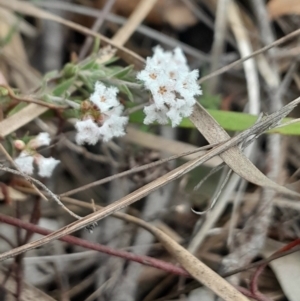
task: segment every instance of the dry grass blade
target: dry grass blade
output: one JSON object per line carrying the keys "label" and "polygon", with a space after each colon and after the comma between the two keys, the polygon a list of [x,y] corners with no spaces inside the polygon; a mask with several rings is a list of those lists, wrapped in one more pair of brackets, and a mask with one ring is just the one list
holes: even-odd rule
{"label": "dry grass blade", "polygon": [[108,44],[118,49],[117,54],[125,60],[129,64],[133,64],[140,69],[143,65],[144,61],[140,56],[124,47],[123,47],[104,36],[93,31],[85,27],[70,21],[64,19],[55,15],[38,8],[31,4],[22,1],[12,0],[13,1],[0,0],[0,5],[4,7],[23,14],[35,17],[49,20],[60,23],[86,35],[96,37],[100,39],[103,44]]}
{"label": "dry grass blade", "polygon": [[[298,281],[300,274],[300,269],[299,264],[300,255],[298,251],[289,255],[273,261],[269,264],[273,270],[276,275],[278,281],[279,281],[280,285],[286,296],[290,301],[297,301],[300,293],[300,289]],[[262,255],[266,258],[268,258],[278,251],[280,248],[284,247],[284,244],[278,242],[271,239],[267,239],[265,247],[262,251]]]}
{"label": "dry grass blade", "polygon": [[49,108],[34,104],[29,104],[28,106],[16,113],[0,122],[0,137],[4,138],[6,136],[10,134],[39,116],[44,113],[48,110],[48,109]]}
{"label": "dry grass blade", "polygon": [[[197,149],[197,147],[191,144],[186,143],[175,140],[167,139],[161,136],[156,135],[140,131],[131,126],[128,126],[127,131],[127,135],[123,139],[128,142],[140,145],[141,146],[158,151],[166,151],[172,155],[177,155],[188,151],[192,151]],[[211,166],[214,167],[222,163],[221,159],[217,157],[207,162],[207,166]],[[200,155],[204,154],[203,152],[199,152],[199,153],[187,156],[183,159],[190,160],[194,159]]]}
{"label": "dry grass blade", "polygon": [[[62,228],[43,238],[16,248],[0,255],[0,262],[10,257],[12,257],[48,243],[54,240],[81,229],[126,207],[148,195],[153,191],[179,178],[201,164],[214,157],[222,153],[244,141],[251,136],[259,134],[263,132],[276,124],[292,110],[296,105],[300,103],[300,98],[298,98],[279,111],[268,116],[247,130],[232,138],[203,155],[198,158],[186,163],[163,176],[144,186],[102,209],[89,215]],[[278,192],[294,197],[300,197],[299,193],[292,191],[269,180],[262,174],[263,180],[256,184],[273,188]],[[234,151],[233,155],[231,152],[224,157],[238,172],[243,172],[249,168],[248,161],[242,162],[243,168],[239,167],[237,168],[231,161],[235,159],[234,155],[241,156],[241,153]],[[211,126],[212,133],[215,133],[216,138],[220,138],[220,128],[214,129],[216,127],[214,119],[209,115],[205,118]],[[255,172],[251,175],[245,177],[253,180],[255,184],[257,181],[256,175],[257,171],[253,165]],[[201,109],[196,109],[196,111],[201,113]],[[220,142],[225,141],[221,137]],[[252,168],[250,168],[250,172],[252,172]]]}
{"label": "dry grass blade", "polygon": [[164,233],[160,231],[156,231],[155,234],[156,236],[164,246],[189,273],[197,280],[204,285],[209,288],[220,297],[227,301],[249,301],[249,299],[247,298],[238,291],[225,280],[209,268],[184,248],[171,239]]}
{"label": "dry grass blade", "polygon": [[[23,282],[22,286],[23,286],[21,298],[18,300],[23,301],[37,300],[44,301],[54,301],[56,300],[47,295],[40,290],[31,285],[30,285],[25,282]],[[5,291],[9,293],[13,296],[15,295],[16,281],[17,280],[13,277],[9,277],[7,280],[7,274],[2,271],[0,271],[0,279],[1,283],[5,283],[4,286]],[[5,299],[6,300],[14,300],[14,298],[10,299],[7,295],[7,299],[2,295]]]}
{"label": "dry grass blade", "polygon": [[139,3],[132,14],[131,15],[127,23],[117,32],[113,38],[114,43],[119,46],[124,45],[129,38],[144,19],[148,14],[156,3],[158,1],[156,0],[143,0],[139,2]]}
{"label": "dry grass blade", "polygon": [[199,85],[200,84],[208,80],[209,79],[219,75],[226,72],[231,69],[241,64],[245,61],[264,52],[265,52],[272,48],[280,45],[291,39],[296,37],[300,35],[300,29],[298,29],[294,31],[277,40],[270,44],[255,51],[250,55],[236,61],[213,72],[205,76],[198,80]]}
{"label": "dry grass blade", "polygon": [[[229,149],[220,155],[220,156],[229,167],[237,174],[246,180],[254,184],[275,189],[278,192],[291,194],[291,191],[287,192],[288,189],[273,182],[254,166],[252,162],[242,153],[240,149],[236,146]],[[210,143],[214,143],[227,140],[231,137],[227,133],[211,116],[201,105],[195,106],[195,107],[195,108],[191,116],[191,120],[203,135]],[[280,115],[284,112],[285,117],[289,113],[286,106],[284,109],[277,112],[277,117],[263,130],[267,130],[270,127],[274,127],[281,119]],[[266,125],[263,119],[251,128],[257,127],[266,126]],[[296,103],[295,102],[288,104],[292,106]],[[299,104],[299,99],[295,101]]]}
{"label": "dry grass blade", "polygon": [[[162,231],[148,223],[138,218],[122,213],[117,213],[113,215],[118,218],[122,219],[128,222],[134,223],[147,230],[155,236],[163,245],[176,260],[197,280],[212,290],[212,291],[225,300],[232,301],[244,301],[249,300],[240,293],[226,281],[221,277],[204,264],[175,241]],[[91,205],[73,199],[65,198],[68,202],[85,206],[86,207],[91,207]]]}

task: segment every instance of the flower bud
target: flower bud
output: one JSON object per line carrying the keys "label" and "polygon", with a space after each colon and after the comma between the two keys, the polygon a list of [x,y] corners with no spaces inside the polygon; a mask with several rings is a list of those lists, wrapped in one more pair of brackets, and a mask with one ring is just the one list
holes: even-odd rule
{"label": "flower bud", "polygon": [[15,140],[14,143],[14,147],[19,150],[24,150],[25,146],[25,143],[21,140]]}

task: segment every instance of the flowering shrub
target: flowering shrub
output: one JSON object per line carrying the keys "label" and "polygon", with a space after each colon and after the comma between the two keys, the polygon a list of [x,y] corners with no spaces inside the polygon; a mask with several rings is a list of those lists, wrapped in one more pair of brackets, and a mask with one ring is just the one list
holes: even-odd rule
{"label": "flowering shrub", "polygon": [[128,121],[128,117],[121,116],[123,109],[123,107],[118,100],[116,96],[118,92],[118,88],[112,87],[107,88],[104,84],[98,81],[95,85],[95,90],[90,99],[91,102],[86,101],[82,103],[81,108],[82,120],[76,122],[75,126],[77,130],[76,141],[78,144],[82,144],[86,143],[94,145],[100,140],[106,142],[115,137],[125,136],[125,132],[124,128]]}
{"label": "flowering shrub", "polygon": [[187,64],[186,58],[180,48],[176,48],[173,52],[166,52],[160,47],[158,46],[154,48],[154,53],[153,57],[147,57],[145,69],[137,74],[137,78],[143,82],[146,89],[150,91],[152,95],[152,103],[144,108],[144,112],[146,116],[144,123],[149,124],[155,121],[161,124],[165,124],[168,122],[168,118],[170,119],[173,127],[178,126],[183,117],[187,117],[191,115],[195,101],[196,103],[195,96],[203,94],[197,82],[198,74],[198,70],[189,71]]}
{"label": "flowering shrub", "polygon": [[[117,97],[119,90],[127,95],[129,99],[133,100],[129,87],[141,88],[141,85],[136,83],[136,79],[142,81],[144,87],[151,92],[150,104],[144,107],[145,118],[143,123],[148,124],[156,121],[161,124],[166,124],[170,120],[173,127],[178,125],[184,117],[190,116],[196,101],[195,96],[203,94],[197,82],[198,74],[197,70],[190,71],[186,58],[179,47],[171,51],[164,51],[161,47],[156,46],[152,57],[147,57],[145,68],[134,77],[131,66],[124,68],[116,66],[109,67],[97,63],[97,56],[91,57],[75,65],[69,62],[59,75],[55,74],[47,75],[41,88],[41,96],[46,90],[47,82],[58,79],[57,85],[50,94],[44,94],[44,99],[48,102],[71,106],[77,119],[75,124],[76,132],[75,142],[80,145],[87,144],[95,145],[99,141],[107,142],[116,137],[125,136],[125,128],[129,120],[128,116],[122,116],[124,108]],[[15,160],[16,164],[21,171],[29,175],[34,173],[34,163],[38,168],[38,174],[43,177],[50,177],[59,161],[51,157],[46,159],[35,150],[41,146],[46,146],[50,144],[50,136],[46,133],[41,133],[26,144],[20,140],[15,141],[15,147],[21,152]],[[94,89],[88,100],[82,100],[69,99],[71,89],[77,90],[78,81],[81,82],[82,91],[89,92]],[[109,82],[104,84],[102,81]]]}
{"label": "flowering shrub", "polygon": [[54,168],[61,162],[51,157],[47,158],[44,157],[36,151],[37,148],[43,146],[48,146],[51,140],[49,134],[42,132],[33,139],[32,139],[26,144],[21,140],[16,140],[14,143],[16,149],[21,150],[21,152],[18,157],[14,161],[19,170],[29,175],[32,175],[34,171],[34,162],[38,168],[38,175],[42,177],[49,177],[52,175]]}

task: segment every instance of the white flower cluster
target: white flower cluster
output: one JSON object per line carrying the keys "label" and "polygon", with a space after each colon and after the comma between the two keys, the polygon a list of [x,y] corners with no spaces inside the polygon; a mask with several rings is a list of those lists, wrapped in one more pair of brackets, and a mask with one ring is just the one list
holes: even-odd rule
{"label": "white flower cluster", "polygon": [[144,122],[146,125],[156,121],[162,124],[168,123],[168,118],[170,119],[173,127],[178,125],[181,121],[183,117],[187,117],[191,115],[194,105],[196,101],[194,96],[203,94],[197,82],[198,74],[197,70],[190,71],[187,62],[186,58],[180,48],[175,48],[173,52],[164,51],[160,46],[154,47],[154,55],[147,58],[145,69],[137,74],[137,78],[143,82],[146,89],[150,90],[153,97],[153,103],[143,109],[146,116]]}
{"label": "white flower cluster", "polygon": [[128,117],[122,116],[123,107],[120,103],[117,98],[118,89],[114,87],[106,87],[102,82],[96,82],[94,92],[90,98],[91,103],[85,101],[81,107],[82,115],[82,120],[76,122],[75,126],[77,130],[76,141],[79,145],[86,143],[94,145],[100,140],[106,142],[115,137],[125,136],[125,132],[124,128],[128,121]]}
{"label": "white flower cluster", "polygon": [[17,158],[14,161],[19,170],[29,175],[32,175],[34,171],[34,167],[33,164],[36,163],[38,167],[38,175],[42,177],[49,177],[52,175],[54,168],[61,162],[52,157],[48,158],[43,157],[43,156],[36,152],[36,148],[43,146],[49,146],[51,140],[48,133],[43,132],[38,135],[33,139],[29,141],[27,145],[21,140],[16,140],[14,144],[17,149],[21,150],[21,152]]}

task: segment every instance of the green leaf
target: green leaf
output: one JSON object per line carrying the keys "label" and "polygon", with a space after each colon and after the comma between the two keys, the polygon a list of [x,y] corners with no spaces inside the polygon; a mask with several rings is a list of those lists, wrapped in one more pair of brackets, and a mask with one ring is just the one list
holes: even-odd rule
{"label": "green leaf", "polygon": [[0,47],[4,47],[5,45],[9,44],[14,35],[17,31],[19,26],[18,27],[19,23],[19,20],[16,24],[11,27],[10,28],[6,36],[5,37],[0,39]]}
{"label": "green leaf", "polygon": [[221,101],[221,97],[219,95],[215,95],[209,94],[205,92],[205,94],[200,96],[198,99],[198,100],[204,108],[209,109],[215,109],[215,110],[219,109]]}
{"label": "green leaf", "polygon": [[121,85],[120,87],[119,85],[119,90],[125,94],[126,94],[126,95],[131,102],[135,101],[134,100],[133,96],[129,88],[125,85]]}
{"label": "green leaf", "polygon": [[99,37],[95,37],[94,40],[93,48],[92,53],[97,53],[99,51],[100,47],[100,39]]}
{"label": "green leaf", "polygon": [[131,71],[132,73],[133,67],[131,64],[130,66],[129,66],[125,68],[123,68],[120,70],[115,71],[114,73],[110,74],[110,77],[119,78],[117,79],[122,79],[126,77]]}
{"label": "green leaf", "polygon": [[90,59],[85,62],[82,62],[82,66],[80,63],[79,68],[81,70],[88,70],[93,69],[96,64],[97,68],[98,66],[96,63],[96,58],[92,59]]}
{"label": "green leaf", "polygon": [[56,96],[61,96],[73,85],[75,81],[75,77],[72,77],[68,79],[63,81],[62,83],[58,84],[52,92],[53,95]]}
{"label": "green leaf", "polygon": [[[257,116],[252,115],[244,113],[227,111],[214,110],[209,109],[207,110],[224,129],[230,131],[243,131],[247,129],[253,125],[257,119]],[[275,129],[268,131],[268,133],[277,133],[285,135],[300,135],[300,123],[294,123],[281,128]],[[134,123],[142,123],[145,117],[144,113],[141,110],[130,115],[130,121]],[[194,126],[188,118],[184,118],[181,123],[179,127],[188,128],[193,128]],[[284,118],[282,122],[283,123],[293,120],[293,118]]]}
{"label": "green leaf", "polygon": [[24,102],[21,102],[17,104],[13,109],[8,112],[7,117],[8,117],[16,113],[28,105]]}
{"label": "green leaf", "polygon": [[58,70],[54,70],[49,72],[48,72],[44,75],[43,80],[46,81],[47,81],[58,76],[59,74]]}

